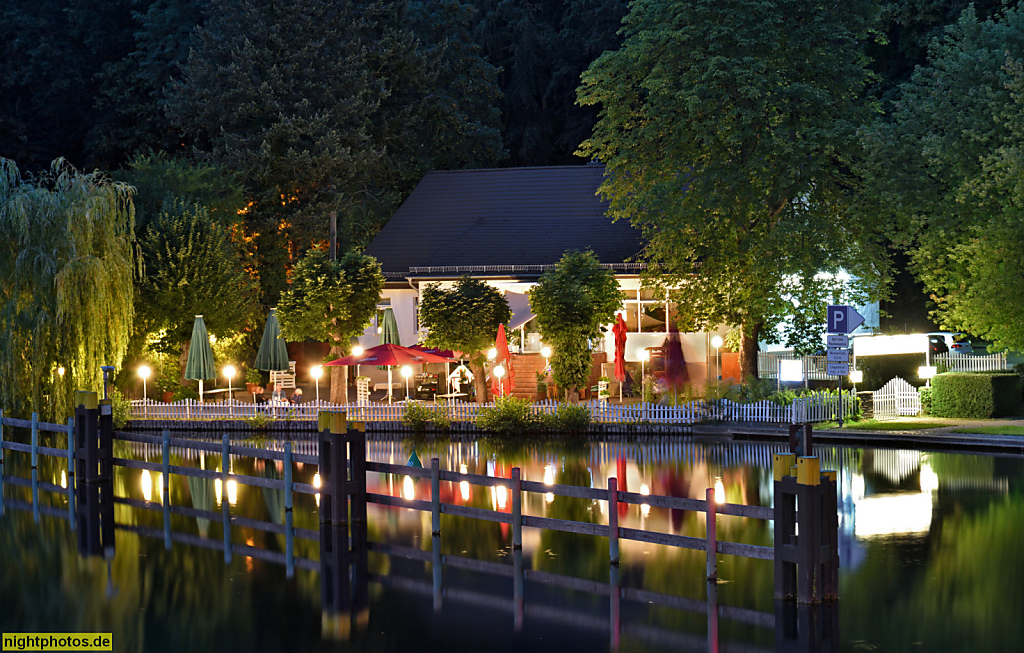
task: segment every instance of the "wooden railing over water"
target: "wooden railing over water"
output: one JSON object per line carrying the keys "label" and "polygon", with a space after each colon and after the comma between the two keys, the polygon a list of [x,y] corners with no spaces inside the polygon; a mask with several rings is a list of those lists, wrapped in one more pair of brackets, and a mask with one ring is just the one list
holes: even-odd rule
{"label": "wooden railing over water", "polygon": [[[522,480],[518,468],[513,468],[510,479],[440,470],[438,458],[426,469],[367,461],[365,426],[347,421],[346,413],[320,413],[318,454],[293,453],[290,441],[280,451],[231,444],[226,434],[220,443],[171,438],[169,432],[156,436],[113,432],[110,404],[99,405],[93,393],[80,393],[81,401],[74,420],[64,425],[0,417],[0,474],[5,450],[30,454],[32,465],[32,479],[4,479],[4,483],[31,486],[33,499],[31,505],[8,500],[11,507],[32,509],[37,521],[41,513],[69,518],[73,530],[78,526],[80,551],[86,555],[106,555],[113,551],[113,504],[120,503],[164,512],[164,531],[129,526],[144,535],[162,535],[168,549],[173,540],[210,547],[210,541],[170,530],[171,513],[224,523],[222,547],[228,563],[236,553],[285,565],[290,577],[295,567],[314,568],[317,563],[294,556],[294,538],[320,540],[321,566],[326,552],[334,556],[339,539],[324,536],[331,528],[365,523],[367,502],[431,512],[432,536],[440,538],[441,514],[511,524],[513,550],[521,550],[523,527],[587,534],[609,538],[609,561],[614,568],[619,562],[619,539],[624,539],[705,551],[709,581],[717,577],[717,554],[742,556],[775,561],[776,598],[796,598],[810,604],[837,595],[838,548],[834,473],[819,473],[816,458],[775,455],[776,508],[716,503],[713,489],[708,489],[704,500],[618,491],[616,478],[610,478],[607,489],[559,485]],[[169,504],[170,475],[219,480],[227,490],[229,481],[284,492],[284,524],[255,521],[230,515],[230,501],[222,501],[222,513]],[[703,512],[707,515],[705,537],[684,536],[622,527],[617,524],[619,503]],[[608,525],[523,515],[522,499],[524,491],[607,502]],[[511,506],[508,513],[441,502],[440,481],[506,488]],[[717,514],[775,521],[775,547],[718,541]],[[113,466],[161,472],[163,505],[113,495]],[[430,501],[367,493],[366,472],[373,472],[431,479]],[[320,531],[296,528],[292,522],[292,493],[320,494]],[[233,474],[229,463],[231,454],[283,462],[284,479]],[[285,535],[284,554],[232,542],[231,525]],[[171,465],[170,447],[221,454],[221,471]],[[112,445],[115,438],[161,447],[160,463],[114,457]],[[38,455],[54,456],[67,460],[68,490],[37,479]],[[317,464],[321,480],[319,488],[292,479],[292,463]],[[40,504],[39,491],[57,492],[69,498],[67,512]],[[67,433],[67,449],[39,445],[39,431]],[[11,441],[4,433],[4,426],[30,429],[30,443]],[[439,539],[434,539],[434,554],[440,555]],[[0,515],[5,504],[0,482]],[[488,563],[465,562],[483,569]],[[346,533],[344,550],[351,553]],[[795,536],[798,521],[802,537]]]}

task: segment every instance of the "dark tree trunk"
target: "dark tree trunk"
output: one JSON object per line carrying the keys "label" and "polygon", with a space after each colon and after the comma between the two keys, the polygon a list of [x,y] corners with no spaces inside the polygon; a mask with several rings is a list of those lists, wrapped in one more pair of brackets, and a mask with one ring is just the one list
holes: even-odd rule
{"label": "dark tree trunk", "polygon": [[186,341],[183,346],[181,354],[179,358],[180,375],[179,384],[185,385],[185,372],[187,364],[189,349],[190,351],[190,341]]}
{"label": "dark tree trunk", "polygon": [[[339,404],[346,403],[347,377],[347,367],[343,366],[330,366],[330,399],[331,403]],[[346,355],[344,349],[337,341],[332,343],[330,350],[330,355],[332,359]]]}
{"label": "dark tree trunk", "polygon": [[758,378],[758,343],[759,335],[763,327],[763,323],[758,323],[751,325],[741,325],[740,357],[740,372],[741,376],[740,383],[745,382],[748,377]]}
{"label": "dark tree trunk", "polygon": [[482,363],[480,362],[471,361],[469,366],[474,376],[474,385],[477,403],[486,403],[488,389],[486,379],[486,373]]}

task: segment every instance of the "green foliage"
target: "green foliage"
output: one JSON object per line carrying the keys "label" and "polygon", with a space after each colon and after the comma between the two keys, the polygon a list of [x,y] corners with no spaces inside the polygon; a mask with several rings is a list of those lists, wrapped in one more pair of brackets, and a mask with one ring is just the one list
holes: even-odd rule
{"label": "green foliage", "polygon": [[1024,73],[1019,62],[1024,58],[1024,11],[1017,7],[1007,8],[997,19],[983,20],[971,6],[930,46],[928,64],[918,69],[900,91],[892,121],[880,124],[868,138],[876,172],[867,188],[872,210],[893,225],[892,240],[908,250],[913,271],[934,303],[933,320],[952,330],[962,330],[992,341],[998,347],[1024,348],[1024,302],[1018,264],[1024,253],[1021,202],[1024,197],[1021,138],[1024,133]]}
{"label": "green foliage", "polygon": [[499,325],[506,323],[512,317],[508,304],[501,292],[485,282],[464,275],[458,279],[451,289],[443,289],[437,284],[429,284],[421,290],[419,313],[420,323],[430,331],[425,341],[429,346],[463,352],[479,361],[481,352],[493,343]]}
{"label": "green foliage", "polygon": [[126,169],[119,171],[117,177],[135,188],[136,229],[142,235],[150,223],[157,219],[169,198],[204,207],[212,220],[220,226],[225,227],[239,220],[238,212],[246,205],[241,186],[235,174],[213,163],[192,161],[182,158],[172,158],[162,152],[149,152],[135,155]]}
{"label": "green foliage", "polygon": [[432,406],[423,403],[413,402],[406,405],[402,420],[403,424],[411,427],[416,432],[423,432],[428,425],[433,425],[436,429],[445,430],[449,429],[451,425],[451,420],[446,409],[442,407]]}
{"label": "green foliage", "polygon": [[539,423],[545,428],[552,432],[561,433],[577,433],[586,431],[589,427],[591,422],[590,410],[586,406],[579,404],[559,403],[554,412],[540,415]]}
{"label": "green foliage", "polygon": [[494,408],[481,408],[475,424],[481,429],[502,435],[508,435],[524,433],[536,430],[540,425],[539,421],[532,411],[532,402],[507,395],[496,399]]}
{"label": "green foliage", "polygon": [[936,376],[932,381],[932,414],[937,417],[972,418],[986,418],[1020,414],[1022,397],[1022,382],[1020,377],[1014,373],[994,374],[985,374],[961,372],[954,372]]}
{"label": "green foliage", "polygon": [[145,270],[136,305],[143,333],[150,333],[158,351],[177,353],[190,341],[195,315],[203,315],[209,333],[220,339],[234,335],[254,322],[253,305],[256,295],[255,285],[245,269],[241,253],[230,239],[226,228],[215,221],[205,207],[185,200],[169,198],[141,241]]}
{"label": "green foliage", "polygon": [[173,390],[172,398],[172,402],[178,402],[186,399],[199,400],[200,396],[197,387],[181,385],[176,385]]}
{"label": "green foliage", "polygon": [[[863,96],[871,77],[862,49],[879,7],[874,0],[845,2],[842,12],[823,0],[735,0],[728,2],[633,2],[624,23],[622,47],[603,53],[584,74],[578,97],[582,105],[600,107],[594,135],[580,146],[580,154],[607,163],[602,192],[613,218],[631,220],[649,241],[643,253],[651,277],[665,289],[680,308],[679,326],[682,331],[704,331],[719,324],[742,325],[744,337],[752,341],[792,311],[794,303],[785,285],[795,275],[802,278],[805,293],[823,294],[827,290],[816,273],[846,270],[855,276],[857,295],[881,296],[887,281],[887,253],[879,244],[874,216],[847,211],[862,173],[858,128],[871,114],[874,105]],[[743,372],[754,373],[756,347],[741,348]]]}
{"label": "green foliage", "polygon": [[[38,411],[44,419],[61,421],[71,412],[74,390],[101,388],[100,365],[120,366],[125,355],[133,325],[134,278],[138,270],[130,189],[123,184],[110,181],[100,173],[81,174],[61,159],[54,162],[49,172],[33,179],[23,179],[13,161],[0,158],[0,403],[8,415],[23,416]],[[62,378],[56,372],[62,366],[67,372]]]}
{"label": "green foliage", "polygon": [[921,413],[924,415],[931,415],[933,412],[932,408],[933,398],[933,389],[930,387],[920,387],[918,390],[920,396],[921,408]]}
{"label": "green foliage", "polygon": [[112,410],[112,420],[114,429],[119,430],[123,429],[131,419],[131,404],[129,399],[116,388],[109,393]]}
{"label": "green foliage", "polygon": [[242,418],[245,423],[254,430],[266,430],[275,421],[272,417],[265,413],[256,413],[256,414]]}
{"label": "green foliage", "polygon": [[601,327],[614,321],[615,311],[621,306],[622,296],[613,272],[603,268],[593,252],[566,252],[556,266],[542,275],[538,283],[530,292],[530,305],[537,318],[537,326],[545,343],[552,347],[551,364],[554,382],[561,388],[574,389],[586,384],[593,364],[590,352],[590,342],[602,337]]}
{"label": "green foliage", "polygon": [[325,251],[310,249],[296,265],[293,272],[291,288],[282,294],[277,311],[283,336],[290,341],[301,341],[305,340],[328,341],[347,350],[350,338],[362,333],[373,315],[384,284],[379,263],[371,257],[349,251],[336,261],[331,261]]}
{"label": "green foliage", "polygon": [[289,240],[302,249],[326,236],[325,216],[337,210],[341,250],[363,246],[426,170],[489,165],[501,156],[494,70],[469,43],[466,10],[454,0],[429,8],[399,0],[370,3],[339,3],[323,0],[269,4],[255,0],[215,0],[184,64],[181,79],[169,82],[167,114],[203,152],[242,175],[253,203],[246,220],[259,232],[279,232],[267,245],[282,250]]}
{"label": "green foliage", "polygon": [[250,368],[246,370],[245,382],[248,384],[262,384],[262,374],[260,370],[254,368]]}
{"label": "green foliage", "polygon": [[548,372],[545,370],[536,371],[536,385],[538,393],[546,393],[547,389],[547,384]]}

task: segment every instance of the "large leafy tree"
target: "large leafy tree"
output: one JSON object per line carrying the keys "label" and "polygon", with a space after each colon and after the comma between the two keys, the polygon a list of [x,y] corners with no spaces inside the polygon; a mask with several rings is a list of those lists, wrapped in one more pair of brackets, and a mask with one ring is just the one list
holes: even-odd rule
{"label": "large leafy tree", "polygon": [[566,390],[566,397],[570,402],[578,399],[578,387],[585,385],[592,370],[591,343],[602,336],[602,326],[612,323],[623,299],[613,272],[603,267],[592,252],[566,252],[554,268],[544,273],[538,283],[530,292],[530,306],[536,315],[538,329],[543,339],[552,349],[551,366],[555,383]]}
{"label": "large leafy tree", "polygon": [[[372,257],[353,252],[346,253],[339,260],[331,260],[325,251],[311,248],[295,266],[292,274],[291,287],[281,295],[277,308],[283,336],[290,341],[312,340],[330,343],[331,357],[336,358],[348,354],[351,337],[361,334],[370,322],[384,286],[384,279],[378,262]],[[331,402],[343,404],[346,391],[345,367],[331,366]]]}
{"label": "large leafy tree", "polygon": [[1024,14],[1017,8],[1007,10],[998,20],[982,20],[969,8],[943,38],[932,43],[928,65],[919,69],[901,90],[892,121],[878,126],[870,135],[876,173],[868,191],[875,210],[891,224],[893,241],[908,250],[911,267],[934,303],[933,318],[945,327],[967,331],[1013,348],[1024,346],[1024,335],[1014,326],[1024,314],[1024,309],[1014,293],[1021,279],[1017,263],[1024,255],[1019,228],[1022,193],[1021,154],[1024,77],[1018,62],[1024,57]]}
{"label": "large leafy tree", "polygon": [[448,290],[437,284],[426,285],[421,292],[419,311],[419,322],[429,330],[425,341],[430,346],[462,352],[469,357],[474,376],[477,402],[486,401],[486,383],[483,365],[484,358],[483,351],[493,344],[499,325],[507,323],[512,314],[506,300],[500,291],[484,282],[464,275]]}
{"label": "large leafy tree", "polygon": [[[495,72],[472,47],[464,47],[467,15],[455,0],[448,0],[437,14],[403,0],[381,0],[373,2],[213,0],[209,20],[202,26],[180,82],[172,82],[167,112],[203,152],[241,174],[253,203],[245,217],[250,231],[258,234],[259,257],[275,266],[274,253],[288,247],[291,257],[326,237],[328,213],[337,212],[341,250],[365,244],[427,169],[488,165],[501,155],[500,136],[497,127]],[[264,281],[265,301],[272,304],[283,287]]]}
{"label": "large leafy tree", "polygon": [[782,290],[787,277],[848,268],[877,295],[887,267],[883,249],[873,245],[869,214],[848,212],[852,194],[860,186],[858,130],[872,109],[862,98],[870,78],[862,48],[879,7],[874,0],[856,0],[837,10],[833,3],[815,0],[637,1],[625,21],[623,46],[600,56],[584,75],[578,101],[601,108],[593,136],[582,144],[580,153],[607,162],[607,174],[601,189],[613,218],[630,220],[642,230],[649,243],[644,254],[654,281],[664,286],[680,307],[680,328],[694,332],[722,323],[741,327],[741,365],[743,376],[756,374],[757,338],[789,311]]}
{"label": "large leafy tree", "polygon": [[179,363],[183,380],[195,315],[202,314],[209,333],[219,338],[235,334],[253,325],[256,285],[245,269],[245,262],[238,246],[231,241],[228,229],[213,218],[206,207],[188,200],[172,198],[165,202],[161,212],[148,228],[141,240],[145,274],[136,305],[140,323],[138,332],[152,334],[157,350],[167,353],[180,353]]}
{"label": "large leafy tree", "polygon": [[35,411],[52,420],[61,420],[71,412],[74,390],[102,388],[101,365],[121,366],[133,325],[134,280],[138,270],[130,188],[99,173],[81,174],[61,159],[54,162],[49,172],[34,178],[22,178],[14,162],[0,158],[0,404],[17,415]]}

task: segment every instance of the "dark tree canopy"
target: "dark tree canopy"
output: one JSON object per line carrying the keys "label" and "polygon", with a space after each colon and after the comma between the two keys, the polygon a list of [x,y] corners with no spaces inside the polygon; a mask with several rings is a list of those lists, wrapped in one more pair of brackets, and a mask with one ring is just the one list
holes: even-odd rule
{"label": "dark tree canopy", "polygon": [[615,218],[631,220],[649,240],[645,255],[654,281],[663,285],[680,307],[681,329],[698,332],[720,323],[743,326],[742,373],[756,374],[756,343],[764,327],[776,324],[791,308],[782,293],[786,278],[848,268],[869,283],[884,277],[885,254],[873,245],[871,220],[857,220],[847,209],[860,182],[858,130],[871,114],[864,96],[871,76],[861,49],[879,7],[873,0],[857,0],[836,11],[833,4],[814,0],[698,2],[660,2],[635,1],[626,20],[623,46],[598,58],[584,76],[579,95],[581,104],[601,107],[593,137],[581,145],[581,153],[607,162],[606,180],[601,189]]}

